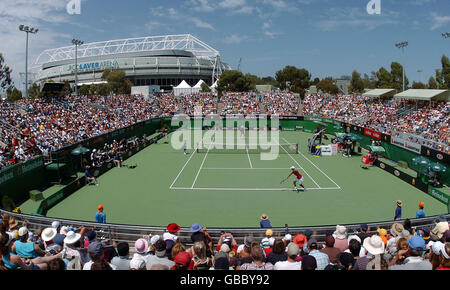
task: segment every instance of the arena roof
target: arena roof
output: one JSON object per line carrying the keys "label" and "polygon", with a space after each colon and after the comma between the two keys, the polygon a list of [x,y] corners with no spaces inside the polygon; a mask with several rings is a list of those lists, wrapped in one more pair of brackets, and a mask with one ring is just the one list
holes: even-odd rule
{"label": "arena roof", "polygon": [[[199,58],[204,58],[212,60],[219,56],[219,52],[197,38],[189,34],[184,34],[180,35],[175,35],[155,36],[136,38],[132,38],[89,43],[84,44],[78,47],[77,52],[78,58],[94,57],[141,52],[168,50],[182,50],[190,52]],[[52,49],[48,49],[42,52],[35,61],[35,66],[40,66],[47,63],[75,59],[75,45]]]}
{"label": "arena roof", "polygon": [[375,98],[384,97],[391,97],[395,94],[395,90],[393,89],[373,89],[375,90],[371,90],[363,94],[362,96],[367,97],[377,97]]}
{"label": "arena roof", "polygon": [[450,91],[448,90],[443,90],[423,89],[410,89],[395,95],[394,98],[403,99],[415,100],[436,101],[449,101],[450,97]]}

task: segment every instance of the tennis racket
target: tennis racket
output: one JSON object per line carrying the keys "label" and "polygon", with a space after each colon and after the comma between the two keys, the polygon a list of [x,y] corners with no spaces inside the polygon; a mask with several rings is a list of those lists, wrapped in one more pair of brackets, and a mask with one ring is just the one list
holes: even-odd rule
{"label": "tennis racket", "polygon": [[280,184],[281,184],[285,182],[288,178],[285,179],[280,182]]}

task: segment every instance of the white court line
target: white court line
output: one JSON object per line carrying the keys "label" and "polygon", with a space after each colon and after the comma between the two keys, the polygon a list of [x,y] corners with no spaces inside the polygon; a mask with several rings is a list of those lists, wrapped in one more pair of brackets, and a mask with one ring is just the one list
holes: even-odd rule
{"label": "white court line", "polygon": [[[198,190],[219,191],[295,191],[291,188],[202,188],[196,187],[192,188],[186,187],[173,187],[172,190]],[[339,188],[334,187],[326,188],[320,187],[322,188],[307,188],[306,192],[312,190],[337,190],[341,188]],[[303,192],[305,191],[299,190],[299,192]]]}
{"label": "white court line", "polygon": [[288,168],[204,168],[201,170],[284,170],[288,171],[290,169]]}
{"label": "white court line", "polygon": [[[326,174],[316,165],[310,160],[301,152],[299,150],[299,153],[317,169],[331,181],[340,189],[340,186]],[[286,141],[284,142],[288,142],[284,137],[282,138]]]}
{"label": "white court line", "polygon": [[289,152],[282,146],[280,146],[290,157],[303,171],[306,175],[310,177],[312,181],[316,184],[316,187],[317,185],[319,189],[320,187],[320,186],[308,173],[297,161],[297,160],[293,158]]}
{"label": "white court line", "polygon": [[246,147],[247,154],[250,165],[251,170],[253,167],[250,157],[248,150],[248,147]]}
{"label": "white court line", "polygon": [[205,157],[204,157],[200,167],[195,178],[191,187],[192,188],[194,188],[194,186],[197,180],[201,170],[202,170],[202,168],[206,159],[208,154],[211,147],[211,144],[208,148],[207,153],[206,151]]}
{"label": "white court line", "polygon": [[185,168],[190,161],[191,159],[197,151],[197,147],[198,148],[197,146],[193,151],[193,152],[184,165],[181,170],[178,174],[173,182],[170,186],[169,189],[172,189],[173,186]]}

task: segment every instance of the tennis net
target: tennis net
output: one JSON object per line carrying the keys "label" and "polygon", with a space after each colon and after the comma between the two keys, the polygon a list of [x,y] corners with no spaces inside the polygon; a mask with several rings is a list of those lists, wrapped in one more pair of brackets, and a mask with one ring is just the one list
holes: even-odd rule
{"label": "tennis net", "polygon": [[294,143],[276,144],[237,144],[215,143],[211,143],[207,144],[200,144],[197,148],[197,153],[236,154],[257,154],[262,153],[277,152],[280,154],[299,154],[299,148],[298,144]]}

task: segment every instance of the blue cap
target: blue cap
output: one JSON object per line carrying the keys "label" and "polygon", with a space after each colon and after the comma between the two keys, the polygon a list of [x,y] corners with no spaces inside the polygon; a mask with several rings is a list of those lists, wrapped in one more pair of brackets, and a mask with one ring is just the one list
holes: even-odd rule
{"label": "blue cap", "polygon": [[367,229],[368,231],[368,225],[366,224],[362,224],[361,223],[360,228],[366,231]]}
{"label": "blue cap", "polygon": [[414,250],[419,250],[417,249],[421,248],[421,250],[425,250],[425,241],[421,236],[415,235],[414,235],[408,242],[409,247]]}
{"label": "blue cap", "polygon": [[202,230],[203,227],[200,225],[196,223],[194,223],[190,228],[190,232],[192,233],[199,232],[201,230]]}

